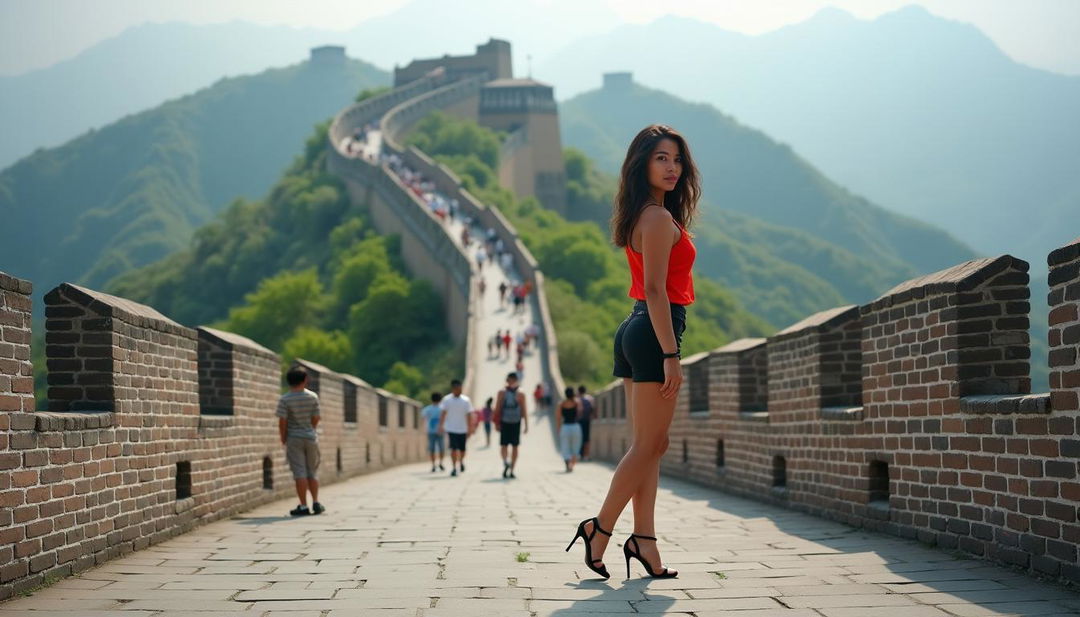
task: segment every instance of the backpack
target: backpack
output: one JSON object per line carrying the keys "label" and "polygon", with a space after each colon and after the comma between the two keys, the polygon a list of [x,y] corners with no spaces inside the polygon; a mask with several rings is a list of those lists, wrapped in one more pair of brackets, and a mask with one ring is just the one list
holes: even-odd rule
{"label": "backpack", "polygon": [[593,400],[591,396],[586,395],[581,397],[581,403],[580,420],[587,421],[585,422],[591,421],[594,407]]}
{"label": "backpack", "polygon": [[518,390],[503,389],[503,404],[500,418],[500,422],[516,423],[521,421],[521,409],[517,399]]}

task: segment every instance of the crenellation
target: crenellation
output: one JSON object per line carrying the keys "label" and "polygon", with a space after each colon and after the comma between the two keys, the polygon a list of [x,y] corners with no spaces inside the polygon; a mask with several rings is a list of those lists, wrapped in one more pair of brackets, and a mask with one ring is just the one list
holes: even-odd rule
{"label": "crenellation", "polygon": [[0,272],[0,412],[29,412],[34,410],[33,379],[30,352],[31,326],[31,300],[32,286],[30,282]]}
{"label": "crenellation", "polygon": [[[66,283],[46,294],[46,338],[50,411],[35,412],[30,361],[30,284],[0,273],[0,308],[6,336],[0,352],[0,599],[39,584],[45,577],[70,574],[209,522],[293,493],[274,411],[282,388],[280,357],[243,336],[208,328],[191,329],[171,321],[147,306]],[[319,480],[330,482],[373,469],[366,461],[377,415],[373,388],[361,380],[335,374],[316,364],[298,360],[310,368],[323,402],[320,442],[324,457]],[[387,449],[397,451],[397,463],[419,459],[422,433],[407,427],[395,430]],[[341,384],[345,378],[357,385],[357,429],[343,434],[344,414]],[[407,408],[416,402],[402,399]]]}

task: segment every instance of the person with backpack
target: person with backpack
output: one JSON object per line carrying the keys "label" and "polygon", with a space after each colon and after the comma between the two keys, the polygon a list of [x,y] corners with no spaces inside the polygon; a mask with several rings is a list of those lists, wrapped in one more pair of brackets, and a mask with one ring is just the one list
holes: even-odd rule
{"label": "person with backpack", "polygon": [[579,409],[578,422],[581,428],[581,432],[582,436],[580,454],[580,460],[585,461],[589,460],[590,431],[590,426],[595,407],[595,398],[591,395],[587,394],[587,390],[584,385],[580,385],[578,389],[578,405]]}
{"label": "person with backpack", "polygon": [[[496,404],[494,412],[494,422],[496,429],[500,431],[500,452],[504,465],[502,478],[516,478],[515,469],[522,430],[527,434],[528,430],[528,417],[526,411],[526,396],[518,389],[518,375],[515,371],[507,375],[506,388],[500,391],[496,398]],[[512,448],[508,459],[508,446]]]}

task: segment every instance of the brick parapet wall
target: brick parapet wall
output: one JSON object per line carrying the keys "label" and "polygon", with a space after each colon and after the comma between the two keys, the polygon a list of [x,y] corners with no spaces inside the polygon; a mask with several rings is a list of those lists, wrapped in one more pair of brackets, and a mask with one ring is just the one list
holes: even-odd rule
{"label": "brick parapet wall", "polygon": [[[1080,375],[1077,352],[1080,342],[1080,239],[1050,255],[1050,325],[1051,393],[1031,395],[1029,375],[1027,263],[1009,256],[975,260],[901,284],[867,305],[826,310],[766,339],[742,340],[684,361],[686,378],[670,432],[671,445],[661,464],[664,472],[841,521],[963,551],[1063,579],[1080,581],[1078,565],[1080,482],[1077,472]],[[593,426],[593,453],[615,461],[631,442],[621,383],[614,383],[597,395],[601,417]],[[691,407],[692,392],[700,399],[702,390],[708,393],[708,405]]]}
{"label": "brick parapet wall", "polygon": [[[293,494],[292,480],[280,441],[274,412],[281,390],[281,360],[277,355],[244,337],[208,328],[191,329],[172,322],[149,307],[73,285],[62,285],[47,295],[47,349],[51,412],[35,412],[32,391],[17,393],[18,409],[0,409],[0,599],[41,583],[46,576],[70,574],[217,519]],[[423,433],[408,427],[377,435],[373,388],[355,377],[319,375],[323,394],[320,481],[326,483],[377,468],[365,462],[369,441],[378,440],[398,456],[386,465],[419,460]],[[12,340],[14,364],[0,361],[0,385],[32,390],[29,359],[30,284],[0,273],[0,326],[20,326],[2,332]],[[212,415],[201,413],[201,386],[231,393],[231,406]],[[344,431],[342,379],[356,381],[357,423]],[[212,381],[200,363],[210,359],[218,365]]]}

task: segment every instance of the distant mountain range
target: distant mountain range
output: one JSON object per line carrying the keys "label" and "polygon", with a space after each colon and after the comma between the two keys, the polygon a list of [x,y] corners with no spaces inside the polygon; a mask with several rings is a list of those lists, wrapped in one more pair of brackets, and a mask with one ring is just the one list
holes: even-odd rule
{"label": "distant mountain range", "polygon": [[[418,57],[473,53],[476,45],[494,37],[514,41],[516,69],[520,75],[529,71],[530,57],[547,56],[593,29],[595,23],[619,23],[613,11],[601,5],[591,8],[569,0],[516,0],[513,11],[506,11],[503,0],[472,0],[466,5],[438,0],[415,0],[385,15],[375,17],[345,32],[260,25],[236,21],[222,24],[150,23],[133,27],[82,52],[69,60],[21,75],[0,77],[0,164],[0,170],[37,148],[57,146],[93,128],[101,127],[129,114],[155,107],[165,101],[203,88],[224,77],[239,76],[289,64],[306,55],[310,47],[328,44],[345,45],[349,54],[386,69]],[[573,3],[576,15],[589,10],[588,19],[567,21],[559,7]]]}
{"label": "distant mountain range", "polygon": [[38,291],[45,291],[61,281],[73,281],[99,287],[115,275],[159,259],[189,244],[190,233],[237,197],[260,198],[300,150],[315,124],[329,119],[365,88],[387,84],[390,76],[368,64],[351,59],[339,67],[303,63],[250,76],[222,80],[211,87],[90,132],[62,146],[37,152],[0,173],[0,263],[5,271],[33,280]]}
{"label": "distant mountain range", "polygon": [[[386,68],[420,57],[466,53],[493,35],[514,43],[516,71],[553,83],[560,98],[595,88],[603,71],[632,70],[639,82],[691,101],[708,102],[792,147],[830,178],[886,208],[936,224],[987,254],[1012,253],[1032,262],[1034,279],[1043,275],[1045,253],[1076,235],[1060,219],[1080,211],[1080,113],[1080,77],[1054,74],[1013,62],[975,27],[935,16],[913,5],[871,20],[860,20],[838,9],[825,9],[807,21],[753,37],[687,18],[665,17],[648,24],[623,24],[611,9],[597,5],[584,19],[563,20],[559,8],[570,0],[521,0],[508,12],[498,0],[482,0],[465,7],[436,0],[416,0],[344,32],[261,26],[239,22],[211,25],[149,24],[133,28],[57,65],[15,77],[0,77],[0,169],[41,146],[55,146],[92,128],[203,87],[224,76],[250,73],[293,61],[314,44],[345,44],[351,54]],[[679,60],[660,59],[641,41],[678,41]],[[606,35],[584,36],[597,24],[615,25]],[[1024,227],[1018,233],[1015,215],[1024,211]],[[454,28],[429,26],[453,22]]]}
{"label": "distant mountain range", "polygon": [[[1045,272],[1045,253],[1075,237],[1077,226],[1068,224],[1080,211],[1080,77],[1058,75],[1015,63],[973,26],[936,17],[920,7],[911,6],[866,22],[837,9],[823,10],[812,19],[759,36],[748,36],[690,19],[666,17],[645,25],[626,25],[570,45],[538,66],[535,76],[555,84],[561,97],[597,87],[602,71],[631,70],[639,82],[689,100],[708,102],[790,146],[835,181],[894,211],[933,223],[987,254],[1011,253],[1031,261],[1034,278]],[[643,41],[677,41],[677,55],[659,54]]]}

